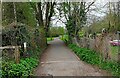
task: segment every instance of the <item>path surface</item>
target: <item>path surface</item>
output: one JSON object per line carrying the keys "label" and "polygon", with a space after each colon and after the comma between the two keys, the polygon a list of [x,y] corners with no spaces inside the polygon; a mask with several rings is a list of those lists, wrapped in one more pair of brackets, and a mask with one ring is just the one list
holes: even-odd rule
{"label": "path surface", "polygon": [[41,62],[37,69],[35,73],[36,76],[50,75],[57,76],[104,76],[104,74],[103,74],[104,72],[101,72],[101,70],[96,69],[90,65],[85,63],[82,61],[80,61],[78,57],[66,46],[65,46],[64,42],[60,40],[57,37],[56,39],[50,42],[50,44],[47,49],[43,54],[40,61]]}

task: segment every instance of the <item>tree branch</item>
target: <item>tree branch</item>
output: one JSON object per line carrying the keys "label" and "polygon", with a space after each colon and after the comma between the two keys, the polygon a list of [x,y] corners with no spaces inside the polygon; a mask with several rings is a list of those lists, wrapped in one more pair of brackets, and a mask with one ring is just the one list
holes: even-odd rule
{"label": "tree branch", "polygon": [[88,9],[96,2],[92,2],[89,6],[88,4],[88,7],[84,9],[87,10],[86,13],[90,10]]}

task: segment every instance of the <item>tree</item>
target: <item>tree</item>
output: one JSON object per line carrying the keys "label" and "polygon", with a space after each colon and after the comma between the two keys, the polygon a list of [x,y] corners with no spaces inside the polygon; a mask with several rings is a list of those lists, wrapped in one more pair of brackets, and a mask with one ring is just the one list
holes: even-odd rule
{"label": "tree", "polygon": [[50,27],[49,34],[49,36],[56,37],[61,36],[59,35],[64,35],[65,31],[63,27]]}
{"label": "tree", "polygon": [[[36,16],[37,14],[36,18],[38,21],[40,34],[40,38],[41,44],[40,43],[41,47],[46,46],[47,42],[47,40],[46,36],[48,33],[50,25],[51,18],[53,14],[54,10],[53,11],[55,3],[56,2],[51,3],[53,2],[47,2],[42,4],[46,4],[44,5],[42,5],[41,1],[40,3],[39,1],[36,5]],[[45,14],[45,20],[44,18],[43,14],[44,16]],[[43,6],[47,6],[44,8],[43,7]],[[38,17],[37,18],[37,16],[38,16]]]}
{"label": "tree", "polygon": [[14,9],[12,8],[14,8],[13,4],[12,4],[8,2],[9,3],[2,3],[2,24],[3,26],[7,25],[11,23],[15,20],[14,15]]}
{"label": "tree", "polygon": [[103,8],[107,8],[106,12],[104,13],[106,14],[102,19],[98,20],[95,20],[97,21],[93,20],[94,21],[96,22],[93,22],[90,26],[90,27],[92,30],[92,32],[101,32],[102,28],[106,28],[109,33],[116,33],[119,29],[120,26],[118,25],[120,25],[118,21],[119,21],[119,13],[118,6],[118,2],[114,3],[110,2],[105,5],[108,6]]}
{"label": "tree", "polygon": [[[26,42],[27,42],[27,46],[29,46],[26,48],[30,48],[27,50],[32,51],[31,42],[32,42],[33,32],[36,26],[37,25],[35,16],[34,11],[35,10],[31,7],[29,1],[28,3],[24,3],[18,2],[20,3],[12,2],[4,2],[2,6],[3,7],[2,10],[2,18],[3,16],[2,21],[3,28],[2,31],[2,37],[3,41],[2,45],[6,46],[10,45],[15,46],[21,46],[22,51],[21,53],[22,55],[26,55],[28,53],[24,52],[24,48],[23,43]],[[29,32],[30,31],[32,32]]]}
{"label": "tree", "polygon": [[61,20],[64,24],[65,23],[68,33],[69,41],[69,43],[74,43],[78,45],[79,45],[79,32],[84,25],[85,25],[87,17],[86,19],[86,17],[87,11],[88,13],[90,7],[94,2],[89,3],[83,2],[77,2],[79,3],[74,2],[72,3],[68,2],[65,2],[60,4],[61,5],[59,9],[58,9],[60,12],[61,16],[59,17],[65,17],[66,21],[67,22],[65,22]]}

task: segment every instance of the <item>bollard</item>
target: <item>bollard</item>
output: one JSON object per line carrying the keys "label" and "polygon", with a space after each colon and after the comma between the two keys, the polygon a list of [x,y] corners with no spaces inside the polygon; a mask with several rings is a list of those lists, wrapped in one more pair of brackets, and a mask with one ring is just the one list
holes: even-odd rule
{"label": "bollard", "polygon": [[24,42],[24,52],[27,52],[27,45],[26,44],[28,43]]}

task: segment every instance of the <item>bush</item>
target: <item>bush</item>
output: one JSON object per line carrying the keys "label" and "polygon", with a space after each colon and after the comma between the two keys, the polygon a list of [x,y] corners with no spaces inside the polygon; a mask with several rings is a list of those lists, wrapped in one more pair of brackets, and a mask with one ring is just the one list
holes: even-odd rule
{"label": "bush", "polygon": [[68,35],[63,35],[63,37],[62,35],[60,39],[63,40],[67,45],[68,43]]}
{"label": "bush", "polygon": [[28,42],[30,39],[30,33],[27,31],[29,31],[26,25],[24,25],[20,23],[19,22],[16,26],[12,25],[10,25],[6,27],[3,29],[2,30],[2,45],[4,46],[13,45],[17,45],[15,44],[20,45],[21,45],[25,42]]}
{"label": "bush", "polygon": [[30,76],[32,75],[32,73],[33,68],[35,68],[38,64],[39,61],[35,58],[31,57],[29,58],[21,59],[19,64],[15,64],[14,62],[4,62],[2,65],[2,76],[3,78],[10,77],[20,77],[27,76],[25,77]]}
{"label": "bush", "polygon": [[96,65],[105,70],[111,71],[110,72],[114,75],[119,76],[120,74],[119,69],[120,71],[120,67],[118,63],[117,62],[113,62],[104,60],[103,59],[100,55],[100,54],[96,52],[85,48],[81,48],[74,44],[69,44],[69,47],[77,54],[80,59],[84,61],[93,65]]}

